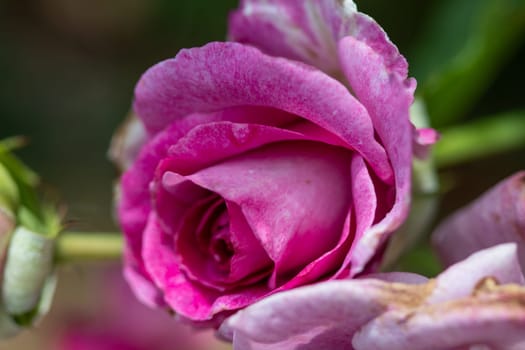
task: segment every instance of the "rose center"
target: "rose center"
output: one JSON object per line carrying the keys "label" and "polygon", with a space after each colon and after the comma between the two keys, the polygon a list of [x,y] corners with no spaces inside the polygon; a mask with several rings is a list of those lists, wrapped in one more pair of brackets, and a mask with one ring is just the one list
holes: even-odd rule
{"label": "rose center", "polygon": [[219,216],[213,223],[211,227],[211,241],[209,247],[209,253],[218,264],[226,267],[229,263],[234,254],[234,250],[230,240],[230,231],[228,214],[225,210]]}

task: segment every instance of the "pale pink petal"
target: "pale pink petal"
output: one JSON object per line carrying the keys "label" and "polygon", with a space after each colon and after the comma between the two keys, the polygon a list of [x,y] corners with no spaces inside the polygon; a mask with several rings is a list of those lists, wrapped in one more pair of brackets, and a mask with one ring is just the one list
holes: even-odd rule
{"label": "pale pink petal", "polygon": [[445,264],[449,265],[461,260],[473,252],[488,247],[507,242],[516,242],[518,246],[518,253],[521,266],[525,269],[525,171],[521,171],[502,181],[471,204],[460,210],[445,220],[433,233],[433,243],[440,257]]}
{"label": "pale pink petal", "polygon": [[352,259],[352,274],[359,273],[393,231],[398,228],[407,216],[410,202],[412,149],[412,127],[409,120],[409,107],[413,100],[413,93],[415,86],[415,81],[406,78],[397,68],[393,68],[377,50],[370,46],[351,37],[346,37],[339,42],[339,55],[343,70],[354,92],[369,112],[377,134],[386,150],[394,170],[395,182],[395,203],[382,220],[367,230],[361,240],[357,242]]}
{"label": "pale pink petal", "polygon": [[487,291],[474,290],[474,295],[452,301],[422,307],[415,310],[406,309],[390,311],[377,318],[358,331],[353,339],[353,345],[356,350],[433,350],[483,349],[514,350],[521,350],[525,344],[525,289],[513,286],[503,287]]}
{"label": "pale pink petal", "polygon": [[426,277],[414,273],[402,272],[389,272],[385,273],[376,273],[360,276],[357,278],[364,279],[378,279],[387,282],[397,283],[412,284],[424,284],[430,280]]}
{"label": "pale pink petal", "polygon": [[183,50],[173,59],[164,61],[149,69],[136,86],[134,108],[149,132],[154,133],[163,129],[175,120],[186,117],[190,113],[215,111],[230,107],[249,106],[270,107],[290,113],[320,126],[342,139],[348,148],[356,149],[370,165],[378,176],[385,181],[391,182],[393,176],[391,168],[383,148],[374,138],[374,130],[369,116],[365,108],[350,94],[345,86],[316,69],[290,60],[265,55],[255,48],[235,43],[212,43],[200,48]]}
{"label": "pale pink petal", "polygon": [[469,295],[480,280],[486,277],[492,277],[502,284],[514,283],[519,284],[524,284],[525,280],[518,261],[516,244],[512,243],[498,245],[494,247],[477,252],[471,255],[466,259],[450,267],[439,275],[436,279],[436,284],[432,293],[426,301],[428,303],[437,303],[464,297]]}
{"label": "pale pink petal", "polygon": [[324,282],[279,293],[264,299],[230,317],[222,327],[221,332],[225,335],[234,334],[234,349],[290,349],[312,350],[325,349],[351,349],[351,340],[354,332],[372,319],[388,309],[400,307],[409,301],[401,296],[405,291],[402,285],[394,285],[378,280],[368,279]]}

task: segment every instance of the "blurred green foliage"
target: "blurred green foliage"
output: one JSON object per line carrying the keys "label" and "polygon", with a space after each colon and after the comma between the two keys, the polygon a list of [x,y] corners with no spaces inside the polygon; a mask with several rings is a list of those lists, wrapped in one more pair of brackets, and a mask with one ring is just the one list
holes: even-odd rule
{"label": "blurred green foliage", "polygon": [[439,3],[423,30],[422,38],[411,60],[412,71],[420,83],[419,93],[426,102],[433,126],[438,127],[449,125],[466,116],[467,113],[486,91],[496,76],[502,69],[523,42],[525,35],[525,0],[447,0]]}

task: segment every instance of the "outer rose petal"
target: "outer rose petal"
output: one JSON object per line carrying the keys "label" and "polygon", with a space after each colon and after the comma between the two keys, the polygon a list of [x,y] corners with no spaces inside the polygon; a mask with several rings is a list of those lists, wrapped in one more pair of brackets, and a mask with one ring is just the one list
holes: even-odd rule
{"label": "outer rose petal", "polygon": [[351,349],[352,334],[364,324],[389,309],[407,306],[418,302],[417,297],[407,292],[410,287],[406,287],[402,284],[393,284],[373,279],[355,279],[324,282],[279,293],[269,297],[237,313],[226,321],[221,330],[225,335],[234,332],[234,349],[245,350],[267,349],[278,350],[299,349],[303,350],[334,349]]}
{"label": "outer rose petal", "polygon": [[370,46],[351,37],[346,37],[339,42],[339,55],[343,70],[354,92],[369,112],[376,131],[386,150],[394,170],[395,182],[395,204],[384,217],[379,217],[380,221],[366,231],[362,238],[353,249],[351,275],[361,272],[366,264],[373,256],[385,241],[389,234],[399,227],[407,215],[410,202],[412,149],[412,127],[409,120],[409,107],[413,100],[413,93],[415,86],[415,81],[406,79],[406,75],[400,75],[398,71],[392,69],[381,55]]}
{"label": "outer rose petal", "polygon": [[353,345],[356,350],[403,350],[407,349],[416,350],[438,350],[479,349],[518,350],[523,349],[525,345],[525,289],[514,286],[490,287],[486,292],[482,289],[487,287],[481,286],[474,290],[475,295],[457,300],[426,306],[415,310],[397,310],[388,312],[374,320],[361,329],[353,338]]}
{"label": "outer rose petal", "polygon": [[225,108],[243,106],[261,106],[273,108],[290,113],[307,120],[331,132],[345,142],[347,148],[354,149],[367,161],[381,179],[389,183],[393,180],[392,170],[383,148],[375,139],[371,120],[366,110],[349,92],[345,86],[320,71],[294,61],[265,55],[255,48],[235,43],[211,43],[200,48],[189,49],[180,51],[176,58],[164,61],[149,69],[136,86],[134,108],[150,133],[158,132],[176,120],[184,117],[191,113],[216,111]]}
{"label": "outer rose petal", "polygon": [[507,242],[516,242],[518,246],[518,254],[522,268],[525,268],[525,171],[521,171],[504,180],[488,191],[470,205],[460,210],[445,220],[433,233],[433,242],[443,262],[447,265],[455,263],[476,250]]}
{"label": "outer rose petal", "polygon": [[395,70],[401,75],[406,76],[407,72],[407,64],[396,48],[389,40],[386,34],[374,20],[366,15],[358,12],[355,3],[350,0],[337,1],[333,0],[243,0],[239,9],[231,14],[229,26],[229,36],[231,40],[256,46],[270,55],[285,57],[305,62],[315,66],[328,73],[340,77],[341,68],[337,55],[337,44],[344,36],[352,36],[370,46],[383,57],[384,61],[389,68]]}
{"label": "outer rose petal", "polygon": [[504,284],[514,283],[519,284],[524,284],[525,280],[519,264],[516,245],[511,243],[500,245],[474,253],[466,259],[450,267],[439,275],[436,279],[436,285],[433,292],[426,301],[428,303],[438,303],[463,297],[470,295],[477,283],[485,277],[491,277],[496,279],[499,283]]}

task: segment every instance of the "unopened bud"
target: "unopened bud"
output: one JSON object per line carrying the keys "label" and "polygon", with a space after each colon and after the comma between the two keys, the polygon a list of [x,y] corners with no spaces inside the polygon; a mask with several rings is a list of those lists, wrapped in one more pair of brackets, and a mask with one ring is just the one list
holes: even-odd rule
{"label": "unopened bud", "polygon": [[43,289],[47,281],[53,270],[53,258],[54,240],[43,235],[31,231],[23,227],[18,227],[15,231],[10,242],[6,259],[2,287],[2,298],[4,306],[7,312],[12,315],[22,315],[33,311],[37,306],[40,300]]}

